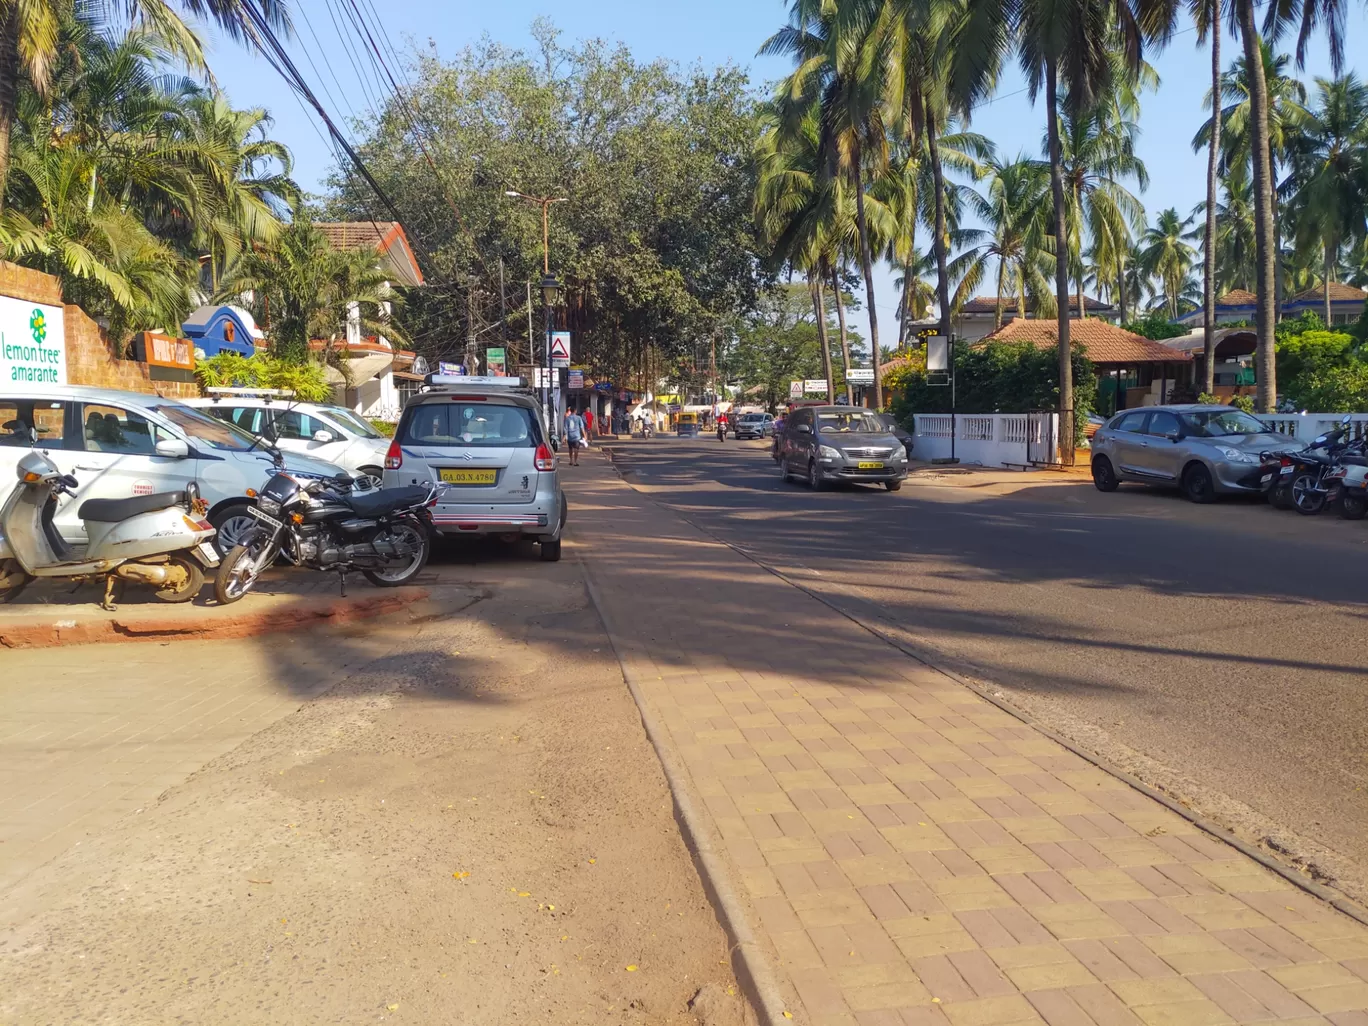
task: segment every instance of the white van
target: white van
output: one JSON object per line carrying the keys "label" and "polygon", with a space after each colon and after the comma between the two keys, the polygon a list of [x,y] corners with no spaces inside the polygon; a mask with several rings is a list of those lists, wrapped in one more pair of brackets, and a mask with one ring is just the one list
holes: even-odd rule
{"label": "white van", "polygon": [[[118,499],[183,489],[191,479],[198,482],[202,497],[210,503],[209,518],[220,533],[216,541],[224,552],[255,522],[246,509],[256,503],[247,491],[261,488],[273,472],[273,459],[256,438],[179,401],[144,394],[80,386],[53,386],[7,392],[0,386],[0,499],[15,485],[17,463],[31,448],[39,448],[66,474],[74,475],[78,483],[75,493],[60,500],[54,523],[66,541],[83,546],[87,539],[77,511],[86,498]],[[345,474],[338,466],[294,453],[285,453],[286,467],[299,476],[329,479]]]}

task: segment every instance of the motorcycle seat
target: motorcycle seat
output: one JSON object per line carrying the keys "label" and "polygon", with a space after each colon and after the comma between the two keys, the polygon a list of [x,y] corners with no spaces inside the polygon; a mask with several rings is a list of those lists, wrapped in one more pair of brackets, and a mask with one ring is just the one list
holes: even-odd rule
{"label": "motorcycle seat", "polygon": [[373,493],[357,495],[353,494],[347,500],[352,509],[360,516],[366,518],[373,518],[385,515],[398,509],[419,505],[426,502],[429,490],[421,485],[381,489]]}
{"label": "motorcycle seat", "polygon": [[90,499],[83,502],[78,511],[78,515],[82,520],[104,523],[116,523],[140,514],[164,509],[181,504],[185,501],[185,493],[181,491],[157,493],[143,496],[135,496],[125,499]]}
{"label": "motorcycle seat", "polygon": [[1342,464],[1350,466],[1368,466],[1368,457],[1360,456],[1344,456],[1339,460]]}

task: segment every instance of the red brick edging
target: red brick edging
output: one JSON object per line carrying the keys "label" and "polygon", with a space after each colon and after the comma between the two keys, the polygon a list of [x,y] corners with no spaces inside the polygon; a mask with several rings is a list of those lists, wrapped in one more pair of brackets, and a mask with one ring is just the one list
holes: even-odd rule
{"label": "red brick edging", "polygon": [[[378,595],[322,601],[306,599],[249,612],[214,617],[212,607],[208,618],[191,622],[182,617],[120,619],[117,613],[107,618],[85,621],[57,620],[41,623],[10,625],[0,624],[0,649],[41,648],[62,645],[195,639],[236,638],[369,619],[391,613],[430,596],[424,588],[404,587]],[[54,618],[62,615],[54,610]]]}

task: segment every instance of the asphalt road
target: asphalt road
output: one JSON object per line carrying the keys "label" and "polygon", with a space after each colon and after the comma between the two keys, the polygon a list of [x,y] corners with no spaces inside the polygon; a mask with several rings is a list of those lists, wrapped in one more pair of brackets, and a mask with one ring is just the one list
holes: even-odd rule
{"label": "asphalt road", "polygon": [[[627,480],[719,537],[820,592],[854,615],[879,622],[942,665],[974,677],[1048,725],[1246,836],[1363,900],[1368,899],[1368,549],[1368,523],[1302,517],[1239,499],[1197,508],[1178,497],[1127,486],[1107,496],[1084,481],[1033,485],[1028,477],[913,477],[899,494],[859,485],[814,494],[802,485],[781,483],[766,443],[659,438],[615,444],[612,454]],[[781,610],[755,610],[755,616],[777,618]]]}

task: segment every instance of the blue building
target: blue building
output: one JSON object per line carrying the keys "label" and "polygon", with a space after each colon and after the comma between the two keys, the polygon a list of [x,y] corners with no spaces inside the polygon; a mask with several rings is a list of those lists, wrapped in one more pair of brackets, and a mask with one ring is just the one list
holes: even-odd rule
{"label": "blue building", "polygon": [[256,352],[256,341],[264,338],[263,332],[257,327],[251,314],[240,306],[224,305],[202,305],[181,325],[184,336],[194,344],[197,358],[213,357],[223,350],[250,356]]}

